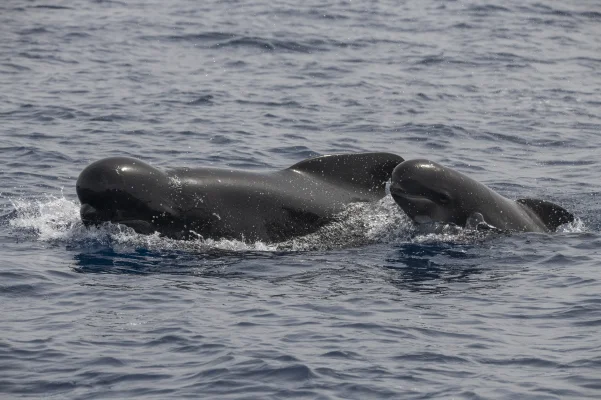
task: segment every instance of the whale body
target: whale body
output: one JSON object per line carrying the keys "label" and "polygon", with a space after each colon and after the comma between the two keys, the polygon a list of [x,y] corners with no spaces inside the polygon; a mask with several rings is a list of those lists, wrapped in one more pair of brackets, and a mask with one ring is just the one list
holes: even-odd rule
{"label": "whale body", "polygon": [[400,156],[388,153],[359,153],[321,156],[305,160],[283,170],[267,172],[256,172],[219,168],[182,168],[163,171],[137,159],[126,157],[111,157],[93,163],[84,169],[77,180],[76,189],[81,205],[80,216],[86,226],[109,222],[126,225],[143,234],[159,233],[173,239],[222,238],[255,241],[277,242],[313,232],[330,221],[350,203],[375,201],[385,196],[385,187],[395,166],[404,160]]}
{"label": "whale body", "polygon": [[519,199],[515,201],[506,198],[479,182],[459,172],[428,160],[417,159],[404,161],[397,166],[392,173],[390,191],[394,200],[411,219],[417,223],[438,222],[473,228],[493,228],[506,231],[539,232],[555,231],[559,226],[574,221],[574,216],[562,207],[547,201],[534,199]]}

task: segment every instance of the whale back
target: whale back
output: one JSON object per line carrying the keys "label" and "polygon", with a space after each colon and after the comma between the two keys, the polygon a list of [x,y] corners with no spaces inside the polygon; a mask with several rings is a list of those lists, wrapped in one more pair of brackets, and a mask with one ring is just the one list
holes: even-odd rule
{"label": "whale back", "polygon": [[401,157],[395,154],[380,152],[371,153],[329,155],[319,156],[302,161],[286,169],[287,170],[305,174],[338,185],[349,186],[361,191],[370,192],[375,196],[381,197],[385,195],[386,184],[390,179],[392,172],[397,165],[405,160]]}
{"label": "whale back", "polygon": [[532,211],[544,224],[550,231],[555,231],[560,226],[564,224],[574,222],[575,216],[560,206],[550,202],[536,199],[518,199],[516,202]]}

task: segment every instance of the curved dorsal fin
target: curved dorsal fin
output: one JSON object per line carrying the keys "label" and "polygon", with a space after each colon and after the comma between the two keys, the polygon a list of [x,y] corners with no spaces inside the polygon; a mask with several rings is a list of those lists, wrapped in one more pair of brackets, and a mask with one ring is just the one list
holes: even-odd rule
{"label": "curved dorsal fin", "polygon": [[376,152],[371,153],[363,153],[332,155],[319,156],[302,161],[287,169],[306,173],[327,181],[345,184],[368,190],[384,196],[385,186],[386,182],[390,179],[393,169],[400,163],[404,161],[402,157],[390,153]]}
{"label": "curved dorsal fin", "polygon": [[553,203],[546,201],[534,199],[519,199],[515,201],[527,207],[537,215],[550,231],[554,231],[561,225],[572,222],[575,220],[575,216],[563,208]]}

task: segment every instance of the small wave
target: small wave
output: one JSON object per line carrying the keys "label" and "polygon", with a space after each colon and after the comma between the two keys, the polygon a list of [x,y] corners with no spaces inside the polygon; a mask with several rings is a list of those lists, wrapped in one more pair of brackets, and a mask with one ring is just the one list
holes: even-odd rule
{"label": "small wave", "polygon": [[304,159],[312,157],[319,155],[320,154],[305,146],[300,145],[288,146],[276,147],[266,150],[271,153],[288,155],[292,158],[300,159]]}
{"label": "small wave", "polygon": [[24,29],[18,32],[21,35],[25,35],[25,36],[29,35],[33,35],[46,34],[51,33],[51,31],[43,27],[37,27],[35,28],[30,28]]}
{"label": "small wave", "polygon": [[9,111],[0,112],[0,116],[17,120],[25,118],[28,119],[33,119],[42,122],[48,122],[56,120],[54,119],[65,120],[74,119],[78,117],[85,117],[90,115],[83,111],[67,107],[50,105],[44,106],[37,106],[30,104],[24,104]]}
{"label": "small wave", "polygon": [[579,11],[563,9],[554,8],[550,6],[545,4],[537,3],[532,8],[524,7],[525,10],[529,11],[533,14],[540,15],[548,15],[560,17],[590,19],[594,20],[601,19],[601,12],[595,11]]}
{"label": "small wave", "polygon": [[36,9],[40,9],[59,10],[71,10],[74,8],[64,6],[50,5],[35,5],[28,8]]}
{"label": "small wave", "polygon": [[166,39],[172,41],[199,41],[203,42],[218,41],[228,40],[237,36],[233,33],[211,32],[205,32],[207,33],[189,34],[176,35],[162,36],[146,36],[142,39],[152,40],[161,39]]}
{"label": "small wave", "polygon": [[429,135],[433,135],[437,137],[461,138],[470,137],[471,133],[464,128],[458,125],[434,124],[422,124],[410,122],[402,125],[401,130],[405,132],[418,134],[420,136]]}
{"label": "small wave", "polygon": [[460,60],[450,56],[446,56],[443,54],[439,54],[437,55],[427,55],[418,59],[414,63],[415,66],[428,66],[441,64],[452,65],[462,65],[472,67],[478,66],[478,64],[472,61]]}
{"label": "small wave", "polygon": [[467,12],[470,12],[482,16],[498,12],[510,12],[511,10],[507,8],[500,6],[489,4],[485,4],[487,5],[475,5],[468,7]]}
{"label": "small wave", "polygon": [[35,60],[51,64],[57,63],[62,64],[66,64],[75,65],[80,63],[80,61],[76,59],[69,59],[56,55],[59,53],[51,53],[47,51],[43,50],[33,50],[29,52],[22,52],[18,53],[18,56],[28,59]]}
{"label": "small wave", "polygon": [[326,51],[334,48],[363,47],[366,45],[358,42],[349,43],[333,40],[326,40],[319,38],[308,39],[304,41],[288,40],[255,36],[240,35],[235,33],[213,32],[205,32],[203,33],[196,33],[176,35],[158,36],[143,36],[142,39],[154,41],[157,40],[166,40],[172,42],[192,42],[196,46],[214,49],[231,48],[257,48],[266,51],[284,51],[296,53],[308,53]]}
{"label": "small wave", "polygon": [[187,104],[190,105],[212,105],[214,104],[213,100],[214,96],[212,95],[204,95],[199,97],[194,100],[188,102]]}
{"label": "small wave", "polygon": [[295,101],[271,102],[273,101],[258,101],[240,100],[236,100],[236,103],[244,105],[256,105],[272,107],[281,107],[298,109],[301,108],[307,108],[299,103]]}
{"label": "small wave", "polygon": [[3,67],[2,72],[3,73],[15,73],[27,71],[31,71],[31,68],[18,64],[12,63],[2,63],[0,66]]}
{"label": "small wave", "polygon": [[115,122],[128,120],[129,118],[123,115],[115,114],[109,114],[107,115],[103,115],[95,117],[90,118],[90,121],[99,122]]}
{"label": "small wave", "polygon": [[580,16],[591,19],[597,20],[601,20],[601,12],[595,11],[587,11],[579,13]]}

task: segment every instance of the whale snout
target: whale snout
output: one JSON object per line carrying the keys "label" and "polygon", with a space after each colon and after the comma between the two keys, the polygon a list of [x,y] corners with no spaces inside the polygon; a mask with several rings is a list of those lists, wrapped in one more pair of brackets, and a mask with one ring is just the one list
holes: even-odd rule
{"label": "whale snout", "polygon": [[390,193],[395,201],[410,218],[419,223],[427,221],[438,221],[447,219],[445,203],[450,202],[450,197],[444,188],[446,185],[444,182],[446,178],[443,167],[431,161],[423,159],[406,160],[397,166],[393,171],[391,178]]}
{"label": "whale snout", "polygon": [[114,222],[133,228],[135,232],[143,234],[151,234],[156,231],[156,227],[150,222],[140,219],[128,219],[122,215],[120,211],[110,210],[112,211],[98,209],[88,204],[82,204],[80,211],[81,219],[83,223],[86,227],[97,226],[105,222]]}
{"label": "whale snout", "polygon": [[82,203],[80,210],[81,221],[87,226],[99,225],[101,223],[109,221],[123,223],[129,220],[135,220],[138,216],[134,213],[128,213],[126,210],[115,207],[99,207],[97,208],[87,203]]}
{"label": "whale snout", "polygon": [[433,209],[435,206],[434,202],[423,196],[410,194],[405,192],[400,189],[393,190],[391,186],[391,195],[394,200],[409,217],[415,220],[415,216],[425,215],[429,215],[433,213]]}

